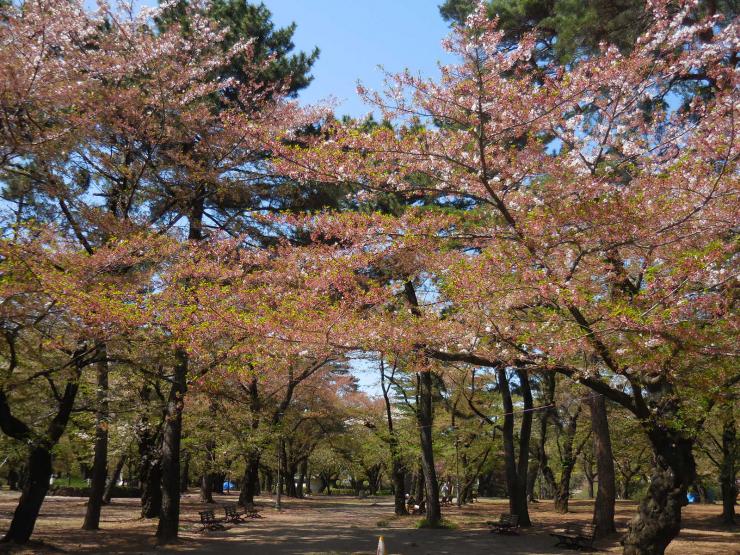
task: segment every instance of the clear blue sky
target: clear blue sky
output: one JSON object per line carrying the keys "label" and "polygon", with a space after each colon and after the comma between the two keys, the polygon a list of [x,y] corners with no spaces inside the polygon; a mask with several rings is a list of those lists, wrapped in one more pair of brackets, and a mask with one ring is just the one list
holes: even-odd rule
{"label": "clear blue sky", "polygon": [[440,42],[450,31],[438,12],[439,0],[262,0],[272,12],[274,24],[281,27],[296,22],[297,28],[294,38],[297,50],[310,51],[315,45],[320,48],[321,54],[313,69],[314,82],[300,94],[301,100],[311,103],[334,95],[340,103],[336,110],[337,115],[361,116],[371,110],[358,97],[355,90],[358,79],[371,89],[381,89],[383,77],[378,65],[384,66],[386,70],[393,72],[408,68],[425,76],[437,77],[437,60],[449,63],[452,59],[442,50]]}

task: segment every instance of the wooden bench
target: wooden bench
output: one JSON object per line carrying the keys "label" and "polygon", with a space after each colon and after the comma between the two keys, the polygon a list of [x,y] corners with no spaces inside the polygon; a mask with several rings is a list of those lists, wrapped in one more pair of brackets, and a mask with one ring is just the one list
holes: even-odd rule
{"label": "wooden bench", "polygon": [[595,528],[593,524],[581,524],[583,525],[569,524],[562,532],[553,532],[550,535],[558,539],[556,546],[561,546],[573,549],[582,549],[591,548],[593,544],[595,533]]}
{"label": "wooden bench", "polygon": [[235,523],[239,523],[244,522],[244,513],[238,511],[236,504],[223,505],[225,513],[225,521]]}
{"label": "wooden bench", "polygon": [[220,519],[216,518],[213,510],[205,510],[198,513],[200,516],[202,528],[201,531],[212,530],[225,530],[225,527]]}
{"label": "wooden bench", "polygon": [[507,534],[511,534],[515,535],[518,534],[517,530],[519,527],[519,516],[515,514],[502,513],[498,522],[490,521],[486,523],[491,527],[491,533]]}

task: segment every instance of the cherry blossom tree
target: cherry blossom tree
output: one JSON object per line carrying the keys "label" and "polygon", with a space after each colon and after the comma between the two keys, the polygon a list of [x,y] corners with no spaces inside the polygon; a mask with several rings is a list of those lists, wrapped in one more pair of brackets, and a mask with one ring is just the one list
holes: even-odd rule
{"label": "cherry blossom tree", "polygon": [[[197,2],[183,8],[189,29],[185,33],[178,22],[161,29],[154,22],[174,6],[137,10],[130,4],[100,4],[96,12],[87,11],[81,2],[46,1],[3,6],[0,30],[0,61],[3,81],[0,153],[0,177],[8,186],[15,208],[5,227],[22,237],[26,223],[49,226],[53,233],[70,235],[89,259],[125,244],[148,248],[149,234],[181,240],[185,237],[193,242],[209,239],[204,222],[204,199],[242,194],[246,185],[263,177],[261,127],[274,126],[276,134],[314,122],[323,112],[305,110],[287,99],[292,90],[288,82],[264,83],[258,78],[274,60],[262,56],[254,60],[249,41],[234,41],[228,30],[207,19],[207,2]],[[179,440],[183,402],[189,378],[210,369],[228,355],[217,348],[210,360],[201,360],[191,327],[195,318],[176,318],[177,311],[198,308],[186,280],[198,279],[180,262],[169,275],[166,266],[174,262],[168,255],[151,263],[164,264],[158,277],[165,282],[139,283],[145,293],[152,342],[169,345],[171,351],[164,364],[171,384],[162,434],[162,506],[158,536],[162,544],[176,539],[179,513]],[[105,434],[98,434],[96,486],[84,527],[97,529],[105,474]],[[100,355],[99,433],[105,426],[105,355]],[[107,306],[113,313],[95,316],[114,325],[121,307]],[[182,261],[188,259],[186,243],[169,254]],[[132,269],[114,263],[111,271],[129,273]],[[240,80],[228,78],[238,60]],[[120,276],[100,276],[113,287]],[[103,341],[95,347],[102,353],[107,349]],[[78,308],[95,310],[95,303]],[[28,540],[24,533],[13,541]]]}
{"label": "cherry blossom tree", "polygon": [[387,94],[359,91],[397,127],[370,130],[339,126],[315,141],[283,148],[273,142],[280,170],[301,178],[354,183],[366,198],[380,192],[426,199],[439,207],[380,224],[376,215],[339,230],[341,216],[327,217],[316,228],[354,244],[359,257],[366,260],[370,241],[388,262],[402,252],[404,281],[434,282],[439,298],[415,310],[418,326],[393,311],[375,332],[433,358],[515,370],[523,377],[532,370],[563,373],[626,408],[637,418],[653,446],[654,464],[650,487],[624,540],[625,554],[661,554],[680,529],[681,510],[695,473],[692,428],[697,422],[685,395],[698,387],[719,393],[740,379],[731,366],[736,355],[731,292],[737,276],[734,238],[737,215],[736,68],[737,24],[717,17],[698,21],[689,17],[694,3],[682,2],[678,11],[666,2],[652,2],[656,22],[627,56],[604,44],[600,53],[567,68],[531,64],[539,44],[533,33],[509,49],[481,7],[445,44],[462,59],[458,65],[442,66],[439,81],[422,79],[410,72],[390,76]]}

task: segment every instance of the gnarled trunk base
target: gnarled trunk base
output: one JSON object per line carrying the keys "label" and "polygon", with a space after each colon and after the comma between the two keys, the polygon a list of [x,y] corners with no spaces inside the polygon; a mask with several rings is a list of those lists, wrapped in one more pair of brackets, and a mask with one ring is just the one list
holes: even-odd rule
{"label": "gnarled trunk base", "polygon": [[686,495],[689,486],[695,479],[695,464],[692,452],[692,440],[676,437],[676,434],[653,431],[649,433],[656,454],[654,470],[646,496],[640,504],[638,513],[628,526],[628,531],[623,541],[625,555],[662,555],[669,544],[679,533],[681,525],[681,508],[688,503]]}

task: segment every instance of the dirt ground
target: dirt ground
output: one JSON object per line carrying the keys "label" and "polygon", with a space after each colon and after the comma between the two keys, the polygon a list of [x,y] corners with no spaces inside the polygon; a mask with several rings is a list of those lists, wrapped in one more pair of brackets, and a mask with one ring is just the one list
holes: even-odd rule
{"label": "dirt ground", "polygon": [[[427,530],[415,528],[420,517],[393,517],[392,499],[385,497],[361,499],[337,496],[285,501],[283,511],[277,513],[270,498],[259,498],[258,507],[264,517],[229,527],[226,531],[198,533],[198,511],[204,508],[194,493],[183,497],[181,532],[182,541],[173,549],[156,549],[153,540],[157,520],[140,520],[137,499],[115,499],[110,506],[104,507],[100,532],[87,532],[80,529],[84,514],[84,498],[48,497],[43,506],[31,546],[21,549],[15,548],[12,553],[178,553],[275,555],[280,554],[375,554],[379,536],[384,536],[388,553],[409,555],[446,554],[478,555],[496,553],[515,555],[561,553],[569,552],[553,547],[555,541],[548,533],[567,522],[586,522],[590,519],[592,501],[571,501],[572,512],[566,515],[555,514],[549,501],[531,505],[531,516],[534,526],[517,536],[500,536],[489,533],[485,522],[508,510],[506,500],[484,500],[463,508],[444,508],[444,518],[454,524],[453,529]],[[670,545],[667,553],[674,555],[740,555],[740,532],[718,525],[720,505],[691,505],[684,510],[684,526],[679,538]],[[0,531],[7,529],[18,495],[3,491],[0,495]],[[622,531],[636,508],[633,502],[617,502],[617,522]],[[619,552],[619,535],[595,543],[596,552]],[[222,513],[221,504],[235,501],[237,496],[217,496],[216,513]]]}

